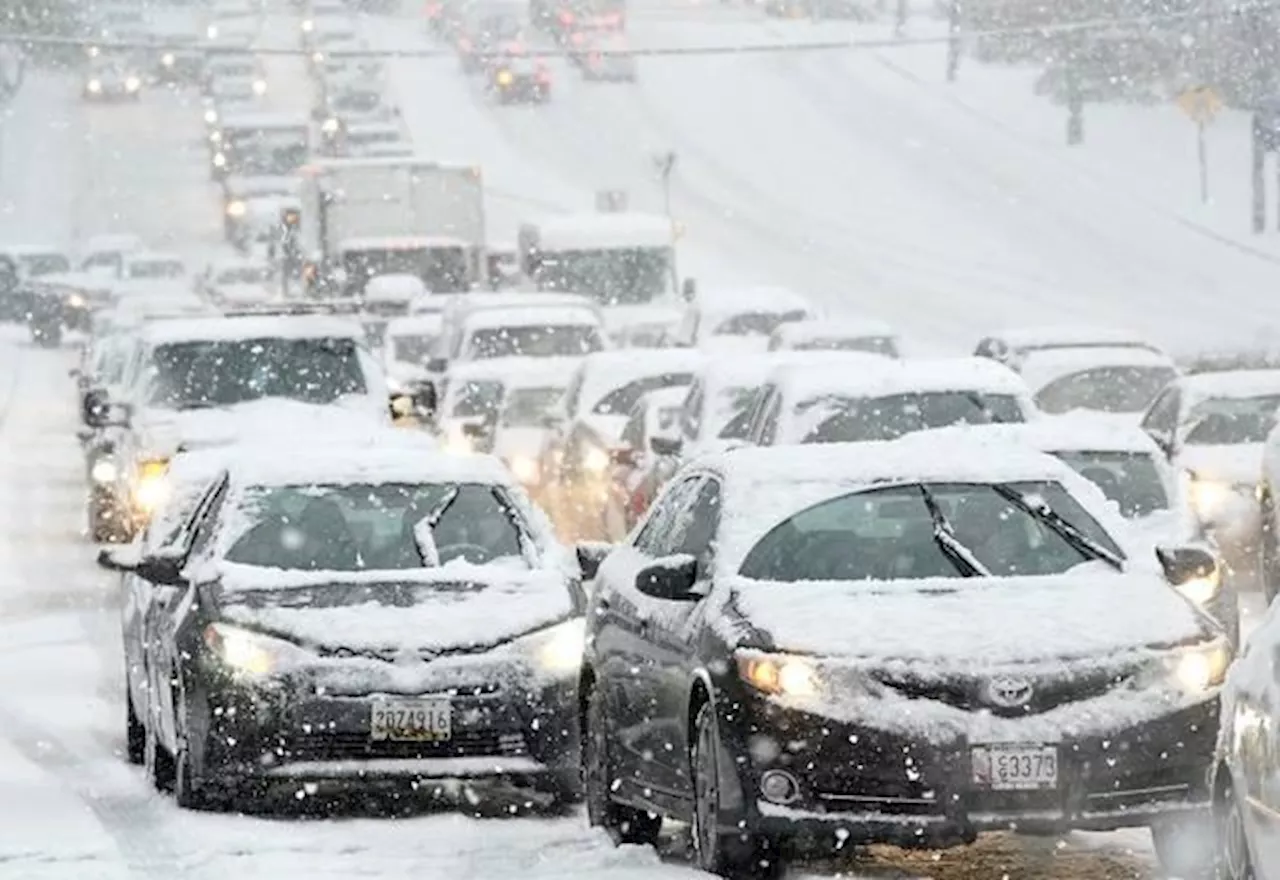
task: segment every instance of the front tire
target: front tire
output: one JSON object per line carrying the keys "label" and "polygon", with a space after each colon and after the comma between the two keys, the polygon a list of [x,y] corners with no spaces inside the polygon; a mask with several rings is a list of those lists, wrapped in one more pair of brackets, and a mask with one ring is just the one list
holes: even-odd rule
{"label": "front tire", "polygon": [[589,691],[582,751],[584,774],[584,789],[589,825],[604,828],[616,844],[630,844],[651,845],[656,843],[662,823],[662,816],[615,803],[610,796],[615,778],[609,751],[603,698],[598,689],[594,687]]}
{"label": "front tire", "polygon": [[1215,833],[1216,844],[1214,880],[1256,880],[1257,875],[1253,867],[1242,807],[1229,783],[1215,802]]}
{"label": "front tire", "polygon": [[164,746],[159,743],[153,725],[145,725],[144,754],[144,764],[147,777],[156,791],[163,793],[170,793],[174,787],[175,771],[173,757]]}
{"label": "front tire", "polygon": [[1151,826],[1153,845],[1162,871],[1168,876],[1188,880],[1215,880],[1216,830],[1213,815],[1207,815],[1202,817],[1169,819]]}
{"label": "front tire", "polygon": [[126,684],[126,757],[129,763],[135,765],[143,765],[145,761],[146,735],[146,730],[137,716],[128,684]]}

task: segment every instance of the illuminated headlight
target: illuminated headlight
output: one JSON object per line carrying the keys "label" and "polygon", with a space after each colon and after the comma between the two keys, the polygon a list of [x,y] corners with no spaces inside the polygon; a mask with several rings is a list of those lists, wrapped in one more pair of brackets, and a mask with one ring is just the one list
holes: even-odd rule
{"label": "illuminated headlight", "polygon": [[600,473],[607,469],[611,460],[608,452],[601,448],[594,446],[590,446],[584,452],[582,458],[583,467],[589,471]]}
{"label": "illuminated headlight", "polygon": [[314,20],[310,19],[304,19],[301,23],[301,30],[305,33],[311,33],[314,29]]}
{"label": "illuminated headlight", "polygon": [[206,38],[210,40],[216,40],[219,34],[219,30],[217,26],[212,24],[206,27]]}
{"label": "illuminated headlight", "polygon": [[226,164],[226,156],[220,152],[214,155],[213,160],[213,165],[218,168],[223,168]]}
{"label": "illuminated headlight", "polygon": [[205,629],[203,635],[204,643],[212,655],[223,665],[238,675],[249,677],[263,677],[279,671],[284,667],[303,664],[311,657],[304,650],[288,642],[225,623],[211,623]]}
{"label": "illuminated headlight", "polygon": [[88,82],[87,86],[88,92],[96,94],[101,93],[102,89],[102,84],[100,80],[94,79]]}
{"label": "illuminated headlight", "polygon": [[1192,694],[1198,694],[1216,687],[1222,683],[1231,661],[1231,653],[1226,644],[1220,641],[1210,643],[1174,652],[1166,657],[1165,664],[1173,680],[1182,688]]}
{"label": "illuminated headlight", "polygon": [[94,462],[91,468],[90,475],[93,482],[99,484],[108,484],[113,483],[119,478],[119,468],[116,462],[110,458],[103,457]]}
{"label": "illuminated headlight", "polygon": [[798,697],[808,697],[816,695],[820,689],[819,677],[815,665],[807,659],[795,656],[745,653],[737,656],[738,671],[741,679],[757,690],[772,695]]}
{"label": "illuminated headlight", "polygon": [[1198,606],[1205,606],[1217,596],[1221,585],[1221,577],[1219,569],[1215,568],[1212,572],[1205,576],[1193,578],[1176,586],[1177,591]]}
{"label": "illuminated headlight", "polygon": [[313,62],[318,65],[323,63],[325,59],[324,53],[319,51],[313,52],[312,58]]}
{"label": "illuminated headlight", "polygon": [[99,56],[101,51],[99,46],[90,46],[88,49],[88,55],[95,58]]}
{"label": "illuminated headlight", "polygon": [[131,76],[125,80],[125,86],[126,90],[131,92],[140,90],[141,82],[139,78]]}
{"label": "illuminated headlight", "polygon": [[204,120],[207,124],[212,125],[216,123],[218,119],[217,112],[213,109],[207,109],[204,113]]}
{"label": "illuminated headlight", "polygon": [[539,469],[537,459],[525,456],[515,456],[509,461],[509,466],[513,474],[519,482],[526,484],[536,483],[539,478]]}
{"label": "illuminated headlight", "polygon": [[68,297],[67,304],[69,307],[78,309],[83,308],[88,304],[82,294],[74,293]]}
{"label": "illuminated headlight", "polygon": [[255,95],[262,96],[266,94],[267,90],[267,84],[265,80],[260,79],[253,81],[252,88]]}
{"label": "illuminated headlight", "polygon": [[173,67],[176,63],[176,56],[172,53],[166,53],[162,56],[161,61],[162,65],[166,67]]}
{"label": "illuminated headlight", "polygon": [[136,481],[133,488],[133,497],[136,504],[144,513],[152,513],[168,499],[171,488],[168,476],[168,461],[161,459],[142,461],[138,467]]}
{"label": "illuminated headlight", "polygon": [[1222,514],[1234,495],[1234,490],[1231,484],[1216,480],[1200,478],[1193,473],[1188,473],[1190,502],[1200,521],[1209,521]]}
{"label": "illuminated headlight", "polygon": [[240,200],[233,200],[227,204],[226,209],[227,216],[233,218],[242,218],[246,213],[247,207],[244,201]]}
{"label": "illuminated headlight", "polygon": [[496,76],[496,81],[499,86],[504,87],[510,86],[514,80],[513,74],[508,70],[501,70]]}
{"label": "illuminated headlight", "polygon": [[219,130],[214,130],[209,135],[210,142],[214,144],[220,144],[223,139],[223,133]]}
{"label": "illuminated headlight", "polygon": [[331,135],[338,133],[340,126],[338,118],[330,117],[323,122],[321,127],[323,132],[326,134]]}
{"label": "illuminated headlight", "polygon": [[585,642],[585,619],[575,618],[536,633],[521,640],[518,644],[529,655],[538,671],[558,677],[576,674],[581,667]]}

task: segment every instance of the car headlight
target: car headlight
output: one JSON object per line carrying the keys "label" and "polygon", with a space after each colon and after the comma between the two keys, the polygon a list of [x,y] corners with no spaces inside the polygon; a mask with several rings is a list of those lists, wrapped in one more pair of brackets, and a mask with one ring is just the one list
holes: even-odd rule
{"label": "car headlight", "polygon": [[314,29],[314,21],[311,19],[304,19],[301,23],[301,30],[305,33],[311,33]]}
{"label": "car headlight", "polygon": [[742,680],[757,690],[770,695],[801,697],[815,696],[820,690],[819,676],[815,666],[809,659],[795,656],[746,652],[737,656],[738,671]]}
{"label": "car headlight", "polygon": [[133,498],[138,507],[145,513],[152,513],[168,499],[171,487],[168,477],[168,461],[164,459],[152,459],[139,462],[133,493]]}
{"label": "car headlight", "polygon": [[1222,513],[1234,495],[1234,490],[1231,484],[1221,481],[1197,477],[1194,473],[1188,472],[1190,502],[1194,511],[1201,521],[1208,521]]}
{"label": "car headlight", "polygon": [[83,295],[73,293],[68,297],[67,304],[69,307],[78,309],[86,306],[86,301]]}
{"label": "car headlight", "polygon": [[227,216],[233,218],[242,218],[246,213],[247,207],[244,201],[240,200],[233,200],[227,204],[226,209]]}
{"label": "car headlight", "polygon": [[254,81],[252,85],[252,89],[255,95],[262,96],[266,94],[267,90],[267,84],[265,80],[258,79]]}
{"label": "car headlight", "polygon": [[87,85],[88,91],[92,93],[100,93],[102,90],[102,84],[100,80],[95,79],[89,81]]}
{"label": "car headlight", "polygon": [[502,70],[496,74],[496,81],[499,86],[505,87],[511,85],[514,79],[513,74],[508,70]]}
{"label": "car headlight", "polygon": [[226,623],[211,623],[204,629],[203,636],[206,647],[221,663],[237,674],[254,677],[261,677],[280,671],[283,667],[304,662],[309,656],[304,650],[289,642]]}
{"label": "car headlight", "polygon": [[212,125],[216,123],[218,118],[217,112],[213,109],[206,109],[203,117],[206,124]]}
{"label": "car headlight", "polygon": [[598,473],[605,471],[608,467],[611,460],[608,452],[601,448],[596,446],[590,446],[583,452],[582,459],[583,466],[586,470]]}
{"label": "car headlight", "polygon": [[162,57],[161,62],[164,67],[173,67],[176,63],[176,56],[172,53],[165,53]]}
{"label": "car headlight", "polygon": [[330,117],[322,123],[321,128],[324,133],[330,135],[338,133],[341,124],[337,118]]}
{"label": "car headlight", "polygon": [[323,52],[318,51],[312,54],[312,58],[313,62],[318,65],[323,63],[325,59],[325,56]]}
{"label": "car headlight", "polygon": [[539,475],[539,469],[537,460],[527,456],[513,456],[509,462],[509,466],[516,479],[522,483],[532,483],[537,482]]}
{"label": "car headlight", "polygon": [[1218,686],[1222,683],[1232,658],[1230,649],[1221,639],[1212,642],[1172,652],[1165,659],[1165,665],[1171,677],[1182,689],[1192,694],[1199,694]]}
{"label": "car headlight", "polygon": [[213,165],[218,168],[223,168],[226,164],[226,155],[218,151],[213,158]]}
{"label": "car headlight", "polygon": [[112,459],[107,456],[96,460],[91,467],[90,474],[92,481],[97,484],[107,484],[114,483],[118,478],[120,473],[118,464]]}
{"label": "car headlight", "polygon": [[223,135],[221,131],[216,129],[210,132],[209,137],[210,142],[214,144],[220,144],[223,139]]}
{"label": "car headlight", "polygon": [[585,619],[578,617],[553,626],[520,640],[519,645],[531,659],[538,671],[554,676],[560,677],[577,673],[581,667],[585,642]]}
{"label": "car headlight", "polygon": [[1215,567],[1213,571],[1206,575],[1188,580],[1176,585],[1175,589],[1190,601],[1199,606],[1205,606],[1217,596],[1221,585],[1221,574],[1219,569]]}
{"label": "car headlight", "polygon": [[128,77],[125,81],[125,87],[127,91],[137,91],[141,85],[140,79],[136,77]]}
{"label": "car headlight", "polygon": [[206,38],[210,40],[216,40],[219,34],[219,28],[215,25],[209,25],[206,29]]}

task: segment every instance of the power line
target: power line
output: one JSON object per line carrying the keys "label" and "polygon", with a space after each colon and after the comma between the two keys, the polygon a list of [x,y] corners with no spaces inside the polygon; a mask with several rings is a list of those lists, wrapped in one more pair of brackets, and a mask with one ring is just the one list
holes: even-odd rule
{"label": "power line", "polygon": [[[105,51],[157,51],[198,52],[211,55],[312,56],[318,52],[328,59],[401,59],[454,57],[457,53],[448,48],[310,50],[299,47],[261,46],[195,45],[178,40],[97,40],[86,37],[67,37],[19,33],[0,33],[0,44],[20,44],[31,47],[40,46],[96,48]],[[745,55],[880,50],[935,45],[949,45],[956,37],[946,33],[933,36],[869,38],[818,41],[750,43],[731,45],[652,46],[613,48],[592,48],[592,52],[601,56],[660,57]],[[1195,11],[1126,18],[1104,18],[1054,24],[962,31],[962,39],[976,39],[1025,36],[1037,37],[1123,28],[1141,29],[1161,24],[1215,20],[1223,17],[1220,12]],[[573,50],[561,48],[532,48],[522,53],[529,57],[544,58],[568,56]],[[1268,11],[1278,9],[1280,4],[1250,5],[1249,10]],[[503,57],[504,53],[476,53],[478,57]]]}

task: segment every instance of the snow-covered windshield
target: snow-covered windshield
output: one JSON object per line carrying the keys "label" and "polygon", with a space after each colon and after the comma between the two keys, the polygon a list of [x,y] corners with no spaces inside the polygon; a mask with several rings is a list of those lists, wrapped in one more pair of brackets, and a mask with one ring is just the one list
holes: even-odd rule
{"label": "snow-covered windshield", "polygon": [[593,406],[591,412],[596,415],[628,415],[643,395],[658,389],[689,385],[694,381],[691,373],[668,373],[659,375],[649,376],[632,381],[607,393]]}
{"label": "snow-covered windshield", "polygon": [[587,325],[545,325],[484,328],[478,329],[471,335],[469,348],[475,360],[516,356],[539,357],[580,356],[603,350],[603,343],[599,331],[594,327]]}
{"label": "snow-covered windshield", "polygon": [[64,255],[53,253],[48,254],[25,254],[17,257],[21,274],[28,277],[36,277],[44,275],[67,272],[71,269],[70,261]]}
{"label": "snow-covered windshield", "polygon": [[803,310],[778,313],[752,312],[735,315],[719,323],[714,330],[714,335],[751,336],[769,336],[781,325],[803,320],[808,316]]}
{"label": "snow-covered windshield", "polygon": [[1257,396],[1259,397],[1211,399],[1192,407],[1188,416],[1192,426],[1185,436],[1183,442],[1188,445],[1227,445],[1263,443],[1276,423],[1277,410],[1280,406],[1280,395]]}
{"label": "snow-covered windshield", "polygon": [[[853,493],[819,503],[780,522],[753,547],[740,567],[740,575],[753,580],[792,583],[808,581],[880,581],[959,577],[965,572],[960,557],[966,555],[996,577],[1059,575],[1098,557],[991,485],[959,483],[898,486]],[[1073,528],[1117,556],[1123,555],[1103,527],[1056,482],[1004,483],[1004,488],[1033,503],[1040,499]]]}
{"label": "snow-covered windshield", "polygon": [[794,346],[796,350],[842,351],[864,352],[892,357],[900,357],[896,338],[891,336],[863,336],[861,337],[838,337],[809,339]]}
{"label": "snow-covered windshield", "polygon": [[460,559],[477,565],[501,560],[524,564],[521,530],[512,509],[491,485],[465,483],[413,485],[396,484],[263,487],[245,490],[238,508],[248,527],[235,537],[223,557],[230,562],[277,569],[342,571],[415,569],[428,566],[429,553],[422,548],[415,529],[426,520],[436,520],[429,530],[441,565]]}
{"label": "snow-covered windshield", "polygon": [[186,271],[184,266],[180,261],[164,260],[157,260],[153,261],[136,261],[128,263],[127,272],[129,278],[138,279],[173,279],[183,277]]}
{"label": "snow-covered windshield", "polygon": [[543,418],[564,394],[564,387],[535,387],[516,389],[510,392],[503,407],[501,425],[505,427],[539,427]]}
{"label": "snow-covered windshield", "polygon": [[431,335],[419,334],[409,335],[391,335],[390,343],[393,360],[405,363],[423,363],[430,358],[437,337]]}
{"label": "snow-covered windshield", "polygon": [[215,283],[227,285],[248,284],[263,284],[272,280],[271,270],[264,266],[246,266],[220,270],[217,275]]}
{"label": "snow-covered windshield", "polygon": [[152,354],[147,401],[153,407],[179,410],[234,405],[268,397],[288,398],[316,404],[329,404],[344,396],[364,394],[368,391],[356,344],[350,339],[267,339],[174,342],[158,346]]}
{"label": "snow-covered windshield", "polygon": [[605,305],[648,303],[662,296],[669,288],[671,281],[671,248],[618,248],[614,249],[561,251],[541,253],[535,274],[539,287],[548,290],[576,293],[588,296]]}
{"label": "snow-covered windshield", "polygon": [[428,290],[441,293],[465,290],[468,285],[468,258],[464,247],[446,247],[412,248],[346,249],[343,254],[344,268],[352,280],[360,287],[371,278],[382,275],[411,275],[420,279]]}
{"label": "snow-covered windshield", "polygon": [[1139,518],[1170,508],[1168,493],[1152,455],[1140,452],[1076,452],[1055,452],[1056,456],[1098,487],[1109,500],[1116,502],[1122,515],[1127,518]]}
{"label": "snow-covered windshield", "polygon": [[463,380],[457,387],[452,404],[448,411],[451,416],[462,418],[484,417],[487,421],[493,419],[500,408],[504,391],[503,383],[495,380]]}
{"label": "snow-covered windshield", "polygon": [[852,398],[828,396],[802,403],[795,412],[802,431],[800,443],[860,442],[892,440],[913,432],[964,424],[1000,424],[1025,422],[1025,416],[1017,399],[1011,395],[990,394],[973,391],[920,392],[873,398]]}
{"label": "snow-covered windshield", "polygon": [[1057,379],[1047,385],[1036,394],[1035,401],[1042,410],[1053,415],[1080,409],[1117,413],[1138,413],[1144,411],[1164,387],[1176,377],[1176,371],[1169,367],[1107,366],[1084,370]]}

